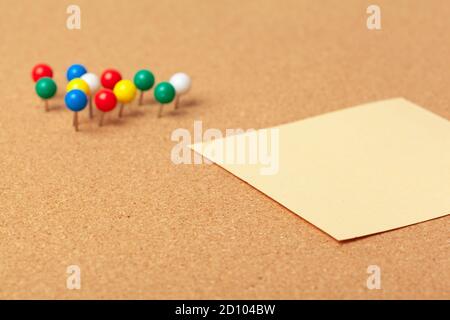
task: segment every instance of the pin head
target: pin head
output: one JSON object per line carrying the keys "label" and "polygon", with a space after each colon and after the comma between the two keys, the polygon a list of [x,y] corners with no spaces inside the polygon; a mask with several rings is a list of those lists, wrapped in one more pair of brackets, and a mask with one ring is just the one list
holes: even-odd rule
{"label": "pin head", "polygon": [[172,102],[175,97],[176,91],[175,93],[175,89],[173,85],[167,82],[161,82],[155,87],[154,94],[155,99],[162,104],[164,104]]}
{"label": "pin head", "polygon": [[72,111],[77,112],[82,110],[86,107],[88,99],[87,100],[87,95],[82,91],[78,89],[74,89],[66,93],[65,98],[65,103],[68,109]]}
{"label": "pin head", "polygon": [[48,77],[43,77],[38,80],[35,86],[36,93],[43,99],[48,99],[52,98],[55,94],[57,90],[57,88],[56,84],[54,80]]}
{"label": "pin head", "polygon": [[191,86],[191,78],[185,73],[180,72],[175,74],[171,77],[169,81],[174,87],[177,95],[185,94],[186,93],[190,90]]}
{"label": "pin head", "polygon": [[107,69],[102,73],[101,78],[101,83],[103,87],[113,90],[116,83],[123,79],[121,75],[117,70],[113,69]]}
{"label": "pin head", "polygon": [[118,101],[122,102],[123,103],[127,103],[131,102],[134,98],[136,94],[136,87],[132,81],[128,80],[119,80],[121,81],[117,82],[115,86],[113,91]]}
{"label": "pin head", "polygon": [[68,68],[66,73],[66,77],[68,81],[71,81],[72,79],[79,78],[84,74],[87,73],[87,70],[83,65],[79,64],[73,64]]}
{"label": "pin head", "polygon": [[100,80],[98,76],[92,73],[85,73],[85,74],[81,76],[81,79],[85,81],[89,87],[90,93],[92,94],[96,92],[100,87]]}
{"label": "pin head", "polygon": [[144,69],[137,72],[134,77],[134,83],[138,89],[142,91],[146,91],[152,88],[154,84],[155,80],[154,75],[148,70],[144,70]]}
{"label": "pin head", "polygon": [[34,66],[32,70],[32,78],[34,82],[36,82],[41,78],[45,77],[52,78],[53,76],[53,71],[50,66],[49,66],[46,64],[38,64]]}
{"label": "pin head", "polygon": [[89,86],[83,79],[79,78],[75,78],[68,83],[66,87],[66,91],[68,92],[75,89],[78,89],[82,91],[87,95],[90,95],[90,90]]}
{"label": "pin head", "polygon": [[117,103],[117,99],[114,93],[109,89],[102,89],[96,93],[95,98],[95,104],[97,108],[101,111],[106,112],[112,111],[116,106]]}

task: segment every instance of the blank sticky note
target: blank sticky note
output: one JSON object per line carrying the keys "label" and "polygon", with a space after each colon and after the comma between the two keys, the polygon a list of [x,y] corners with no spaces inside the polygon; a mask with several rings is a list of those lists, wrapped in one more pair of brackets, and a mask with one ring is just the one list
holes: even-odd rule
{"label": "blank sticky note", "polygon": [[[344,240],[376,233],[409,225],[450,214],[450,122],[402,98],[398,98],[361,105],[279,126],[278,146],[274,149],[278,156],[278,168],[276,174],[262,174],[261,168],[268,164],[256,163],[237,163],[223,161],[230,149],[226,147],[227,141],[237,137],[233,136],[192,145],[192,149],[216,163],[338,240]],[[220,159],[211,152],[204,151],[215,147],[223,148],[224,153]],[[238,152],[248,152],[252,146],[249,142],[244,149]],[[242,139],[251,133],[243,133]]]}

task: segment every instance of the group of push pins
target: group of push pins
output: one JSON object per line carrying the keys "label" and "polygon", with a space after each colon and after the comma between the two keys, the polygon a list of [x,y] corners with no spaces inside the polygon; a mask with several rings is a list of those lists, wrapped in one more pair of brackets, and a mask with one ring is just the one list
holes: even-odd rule
{"label": "group of push pins", "polygon": [[[116,70],[112,69],[108,69],[103,72],[100,78],[93,73],[89,73],[83,65],[77,64],[73,64],[67,69],[66,76],[68,83],[66,87],[65,103],[68,109],[74,112],[73,121],[73,126],[77,132],[79,127],[78,120],[78,113],[83,110],[89,105],[89,118],[93,118],[93,101],[100,112],[99,126],[102,126],[105,113],[111,112],[116,106],[119,101],[120,104],[118,116],[122,118],[124,106],[132,102],[135,98],[137,90],[140,90],[139,105],[143,104],[144,92],[151,90],[155,83],[155,78],[152,72],[144,69],[137,72],[134,77],[133,81],[122,78],[121,74]],[[158,117],[162,117],[163,106],[174,101],[174,108],[177,109],[182,95],[188,92],[191,86],[191,79],[187,74],[179,72],[174,74],[168,82],[161,82],[157,84],[154,90],[154,99],[160,103]],[[48,102],[56,93],[57,89],[57,85],[53,79],[53,71],[51,67],[45,64],[37,64],[32,71],[32,79],[36,82],[35,89],[38,96],[43,99],[46,112],[49,111]]]}

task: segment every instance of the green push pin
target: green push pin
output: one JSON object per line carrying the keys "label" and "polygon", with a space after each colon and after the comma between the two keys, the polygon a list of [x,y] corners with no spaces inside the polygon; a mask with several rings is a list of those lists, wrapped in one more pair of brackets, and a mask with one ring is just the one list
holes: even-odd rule
{"label": "green push pin", "polygon": [[158,114],[158,118],[161,117],[162,113],[163,104],[171,103],[174,99],[176,94],[175,89],[173,85],[167,82],[161,82],[155,87],[154,94],[155,99],[160,103],[160,106]]}
{"label": "green push pin", "polygon": [[57,89],[57,88],[56,84],[54,80],[48,77],[43,77],[38,80],[35,86],[36,93],[37,93],[39,97],[43,99],[45,104],[45,111],[48,112],[49,110],[48,103],[48,99],[52,98],[56,93]]}
{"label": "green push pin", "polygon": [[140,90],[139,105],[142,105],[143,101],[143,96],[144,92],[149,90],[153,87],[155,80],[154,75],[148,70],[142,69],[144,70],[140,70],[135,74],[134,79],[134,83],[136,87]]}

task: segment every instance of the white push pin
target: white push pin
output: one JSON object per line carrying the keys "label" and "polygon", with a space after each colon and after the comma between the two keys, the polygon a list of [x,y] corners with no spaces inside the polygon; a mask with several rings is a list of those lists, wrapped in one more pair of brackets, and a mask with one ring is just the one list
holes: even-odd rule
{"label": "white push pin", "polygon": [[191,79],[187,74],[180,72],[173,75],[172,76],[169,81],[173,86],[174,87],[176,92],[175,105],[175,109],[179,108],[178,107],[180,96],[184,95],[185,94],[190,90],[191,86]]}
{"label": "white push pin", "polygon": [[94,97],[96,92],[100,89],[100,80],[98,76],[92,73],[85,73],[85,74],[81,76],[81,79],[85,81],[88,84],[90,93],[89,102],[89,117],[92,118],[93,116],[93,108],[92,101]]}

